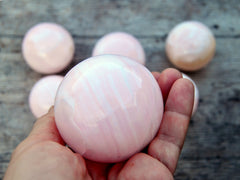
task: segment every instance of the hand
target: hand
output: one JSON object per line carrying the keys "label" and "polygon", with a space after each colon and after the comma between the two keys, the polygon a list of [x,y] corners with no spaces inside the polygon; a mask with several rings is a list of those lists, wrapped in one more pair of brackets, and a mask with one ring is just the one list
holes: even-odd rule
{"label": "hand", "polygon": [[148,146],[148,153],[138,153],[134,155],[126,161],[114,164],[107,164],[94,162],[84,159],[82,156],[71,151],[65,144],[57,130],[54,118],[53,108],[44,116],[37,120],[30,134],[16,149],[13,153],[9,166],[6,172],[4,180],[33,180],[43,179],[56,180],[103,179],[139,179],[159,179],[168,180],[173,179],[173,174],[176,168],[181,149],[183,145],[192,111],[194,89],[192,83],[186,79],[182,79],[181,73],[173,69],[168,69],[160,73],[152,72],[157,81],[161,89],[165,105],[165,109],[161,126],[157,135]]}

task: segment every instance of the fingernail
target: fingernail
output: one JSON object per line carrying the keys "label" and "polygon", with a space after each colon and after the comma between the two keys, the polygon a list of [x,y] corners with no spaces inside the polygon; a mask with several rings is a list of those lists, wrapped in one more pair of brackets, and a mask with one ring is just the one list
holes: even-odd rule
{"label": "fingernail", "polygon": [[54,110],[54,106],[51,106],[48,112],[49,113],[53,113]]}

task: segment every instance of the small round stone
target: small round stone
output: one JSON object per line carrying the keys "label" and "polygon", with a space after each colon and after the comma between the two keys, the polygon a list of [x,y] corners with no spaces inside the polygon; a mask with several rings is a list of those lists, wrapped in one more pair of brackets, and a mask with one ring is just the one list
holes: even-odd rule
{"label": "small round stone", "polygon": [[73,57],[74,51],[74,42],[69,32],[61,26],[57,24],[51,23],[41,23],[32,27],[26,34],[23,40],[22,46],[22,50],[24,58],[29,66],[34,70],[40,73],[45,74],[49,74],[56,73],[61,71],[69,65]]}
{"label": "small round stone", "polygon": [[169,59],[172,63],[174,65],[178,68],[185,71],[195,71],[200,69],[207,65],[211,60],[214,56],[216,43],[215,44],[215,39],[213,34],[208,27],[201,23],[196,21],[187,21],[177,25],[177,26],[172,29],[167,38],[166,45],[166,53]]}
{"label": "small round stone", "polygon": [[47,76],[42,78],[38,81],[35,84],[31,90],[29,97],[29,105],[32,112],[35,117],[38,118],[47,113],[50,107],[54,105],[54,102],[57,90],[59,86],[63,79],[63,76],[55,75],[50,75],[52,76]]}
{"label": "small round stone", "polygon": [[55,118],[57,127],[63,139],[74,151],[91,160],[101,162],[117,162],[125,160],[145,147],[154,137],[159,129],[163,113],[163,103],[161,91],[158,84],[152,74],[142,65],[126,57],[113,55],[102,55],[89,58],[80,63],[68,72],[58,90],[55,103]]}
{"label": "small round stone", "polygon": [[190,80],[193,84],[194,86],[194,103],[192,113],[192,117],[194,115],[197,110],[198,105],[199,101],[199,92],[198,88],[196,84],[190,77],[183,73],[182,74],[183,78]]}
{"label": "small round stone", "polygon": [[108,54],[118,55],[125,56],[139,63],[144,65],[145,63],[145,53],[143,48],[139,41],[133,36],[127,33],[123,32],[113,32],[102,37],[96,44],[93,50],[92,55],[93,56]]}

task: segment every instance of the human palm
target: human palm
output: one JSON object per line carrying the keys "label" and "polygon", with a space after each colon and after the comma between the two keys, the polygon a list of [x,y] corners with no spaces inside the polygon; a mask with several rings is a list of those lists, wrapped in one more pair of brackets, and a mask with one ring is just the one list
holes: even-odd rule
{"label": "human palm", "polygon": [[152,72],[157,81],[162,91],[165,107],[162,123],[158,133],[147,148],[147,153],[138,153],[132,156],[126,161],[114,164],[102,163],[93,162],[83,158],[80,154],[75,153],[67,147],[58,132],[54,119],[53,109],[50,110],[48,114],[37,120],[32,131],[29,135],[16,149],[13,154],[8,168],[6,172],[4,180],[39,179],[50,180],[54,179],[63,180],[95,179],[99,180],[104,179],[132,179],[130,180],[139,179],[164,180],[173,179],[173,174],[176,168],[177,162],[183,145],[192,111],[194,89],[192,83],[186,79],[182,79],[181,73],[173,69],[168,69],[160,73]]}

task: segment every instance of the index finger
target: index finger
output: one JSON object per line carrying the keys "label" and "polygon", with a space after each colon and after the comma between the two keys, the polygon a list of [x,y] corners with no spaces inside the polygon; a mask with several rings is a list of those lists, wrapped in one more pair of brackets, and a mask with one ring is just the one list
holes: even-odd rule
{"label": "index finger", "polygon": [[188,79],[180,79],[176,80],[172,86],[165,104],[165,111],[163,117],[162,123],[159,131],[157,135],[154,139],[150,144],[148,149],[148,153],[153,157],[157,159],[163,163],[173,174],[175,170],[178,160],[184,141],[186,135],[189,122],[191,115],[193,105],[194,93],[194,88],[192,84]]}
{"label": "index finger", "polygon": [[160,73],[158,72],[152,72],[153,75],[157,81],[159,85],[162,92],[163,99],[165,104],[169,93],[172,86],[174,82],[178,79],[182,78],[182,74],[177,70],[173,68],[167,68],[167,69]]}

